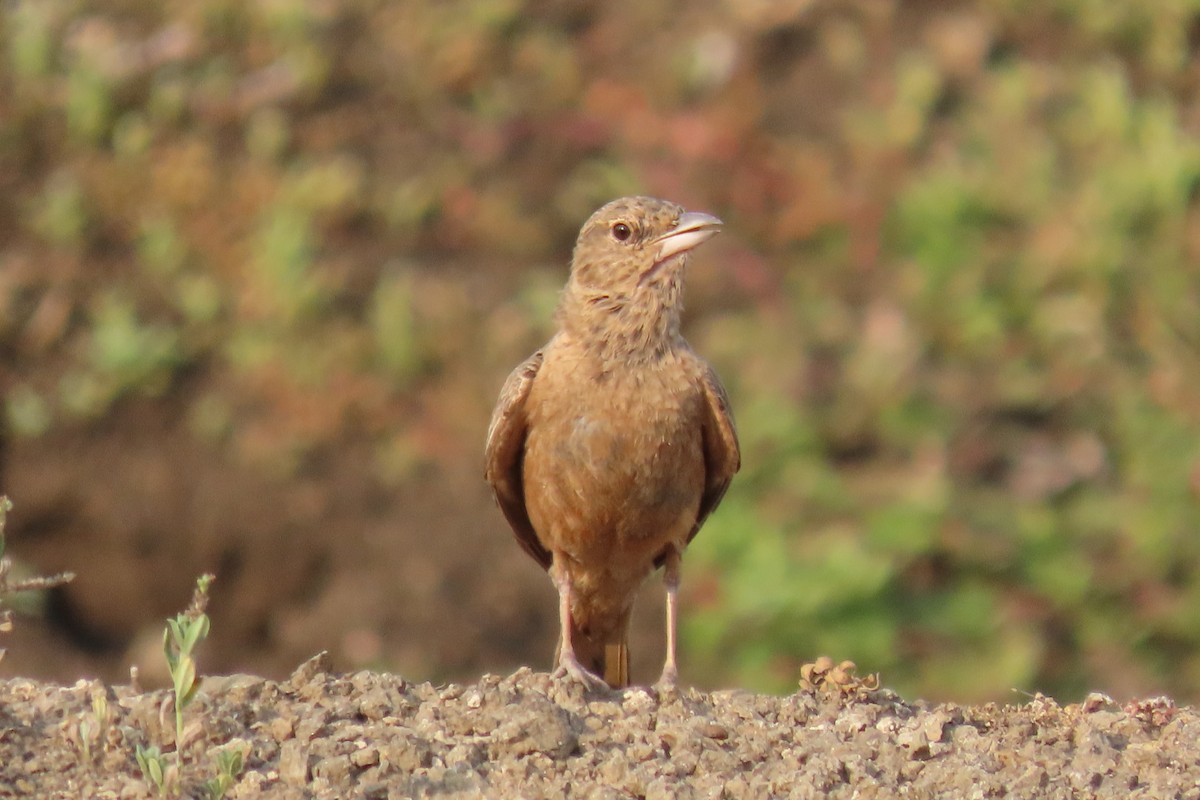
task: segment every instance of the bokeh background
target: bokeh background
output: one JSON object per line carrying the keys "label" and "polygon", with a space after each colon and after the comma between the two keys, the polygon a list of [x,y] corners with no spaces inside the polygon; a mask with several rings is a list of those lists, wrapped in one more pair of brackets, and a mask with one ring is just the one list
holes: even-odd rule
{"label": "bokeh background", "polygon": [[[70,681],[87,674],[121,681],[132,662],[153,678],[164,617],[184,607],[199,572],[218,573],[201,670],[282,674],[323,648],[341,669],[376,668],[442,682],[550,662],[557,620],[550,582],[514,543],[481,478],[487,417],[506,372],[546,339],[576,230],[594,207],[622,193],[657,194],[723,217],[728,230],[691,261],[685,334],[725,378],[739,422],[745,467],[684,561],[683,679],[699,685],[787,691],[816,655],[849,658],[912,698],[1019,701],[1013,689],[1075,699],[1096,688],[1121,697],[1164,690],[1191,702],[1200,697],[1200,10],[1198,0],[722,0],[260,0],[8,0],[0,5],[0,382],[4,395],[0,490],[13,499],[8,551],[25,571],[75,570],[73,585],[25,603],[40,619],[19,619],[0,670]],[[651,580],[638,607],[634,678],[653,680],[662,654],[661,588]]]}

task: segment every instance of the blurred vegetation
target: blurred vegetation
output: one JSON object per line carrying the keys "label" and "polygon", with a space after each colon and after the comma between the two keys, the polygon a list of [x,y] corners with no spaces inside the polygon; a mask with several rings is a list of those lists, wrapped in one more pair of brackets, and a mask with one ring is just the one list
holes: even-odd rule
{"label": "blurred vegetation", "polygon": [[729,384],[743,442],[744,469],[687,560],[686,662],[696,679],[786,691],[816,654],[850,659],[910,694],[966,700],[1004,697],[1010,686],[1074,697],[1096,687],[1200,696],[1200,122],[1197,0],[902,2],[898,0],[683,4],[538,0],[128,3],[15,0],[0,8],[0,336],[8,430],[20,438],[97,425],[135,395],[178,404],[195,436],[284,478],[340,441],[370,441],[375,480],[396,486],[429,462],[478,460],[481,432],[503,375],[544,338],[575,230],[593,208],[617,194],[653,192],[723,216],[729,233],[698,258],[690,276],[688,335]]}

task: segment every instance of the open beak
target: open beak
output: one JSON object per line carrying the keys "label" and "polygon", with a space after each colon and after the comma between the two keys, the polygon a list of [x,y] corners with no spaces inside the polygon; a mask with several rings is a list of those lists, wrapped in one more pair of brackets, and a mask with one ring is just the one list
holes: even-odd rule
{"label": "open beak", "polygon": [[699,212],[686,212],[679,219],[674,228],[656,239],[660,247],[656,260],[657,265],[675,256],[688,251],[703,243],[719,232],[723,224],[720,219],[710,214]]}

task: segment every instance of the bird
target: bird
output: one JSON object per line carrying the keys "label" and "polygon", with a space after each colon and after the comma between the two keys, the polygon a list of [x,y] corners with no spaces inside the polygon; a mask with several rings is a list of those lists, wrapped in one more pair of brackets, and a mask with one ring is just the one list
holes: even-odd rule
{"label": "bird", "polygon": [[485,448],[485,477],[520,546],[549,574],[558,594],[559,630],[554,676],[572,678],[592,688],[629,686],[629,622],[636,594],[648,575],[661,566],[666,593],[666,656],[657,687],[674,690],[678,682],[677,641],[680,564],[683,551],[720,502],[740,466],[740,449],[728,395],[714,369],[690,348],[680,332],[684,272],[689,253],[722,230],[719,218],[651,197],[623,197],[601,206],[582,226],[573,250],[569,277],[555,310],[556,333],[507,377],[490,421]]}

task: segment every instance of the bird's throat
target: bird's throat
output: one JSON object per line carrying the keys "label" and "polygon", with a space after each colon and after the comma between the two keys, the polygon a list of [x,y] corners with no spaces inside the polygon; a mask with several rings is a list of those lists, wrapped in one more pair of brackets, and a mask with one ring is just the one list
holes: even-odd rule
{"label": "bird's throat", "polygon": [[661,260],[655,261],[649,269],[642,273],[638,281],[638,288],[645,287],[652,285],[656,277],[660,275],[663,271],[664,267],[670,265],[672,269],[679,267],[684,256],[683,254],[677,254]]}
{"label": "bird's throat", "polygon": [[559,326],[574,338],[585,343],[594,356],[604,361],[634,362],[655,360],[675,347],[679,341],[680,311],[678,286],[639,286],[633,292],[626,294],[567,291],[564,295],[558,311]]}

